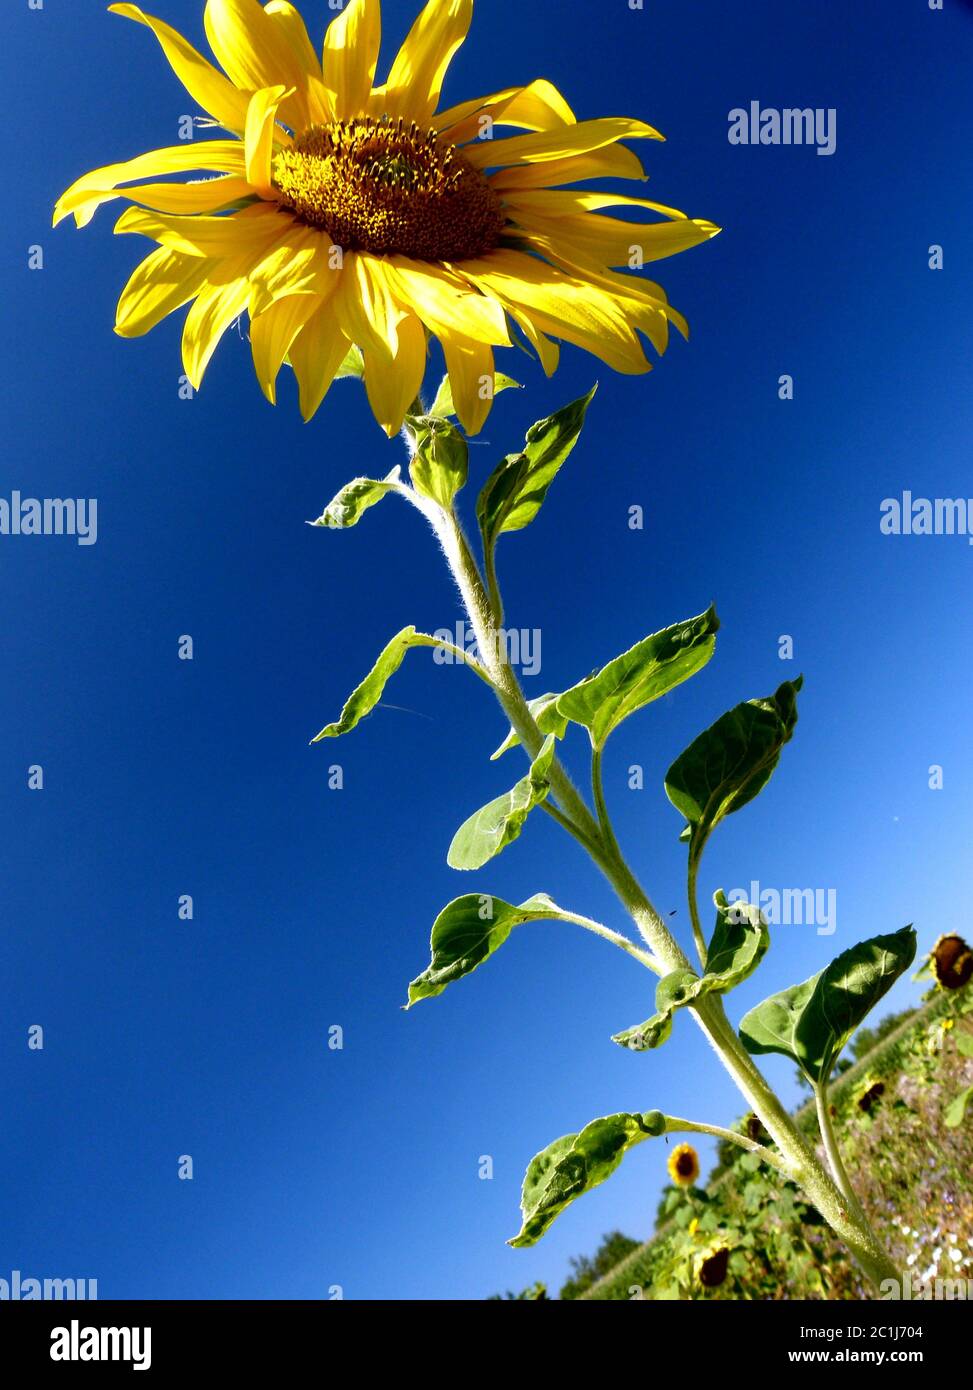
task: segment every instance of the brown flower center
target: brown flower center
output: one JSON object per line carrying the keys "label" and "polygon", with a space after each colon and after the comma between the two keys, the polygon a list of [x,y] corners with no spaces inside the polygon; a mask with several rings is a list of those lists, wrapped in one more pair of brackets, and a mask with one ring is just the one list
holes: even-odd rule
{"label": "brown flower center", "polygon": [[311,127],[296,138],[293,146],[276,153],[271,175],[282,207],[291,210],[303,223],[321,228],[343,249],[403,255],[420,260],[460,260],[480,256],[496,247],[506,221],[499,196],[484,177],[465,160],[459,149],[440,139],[436,131],[389,118],[363,117]]}

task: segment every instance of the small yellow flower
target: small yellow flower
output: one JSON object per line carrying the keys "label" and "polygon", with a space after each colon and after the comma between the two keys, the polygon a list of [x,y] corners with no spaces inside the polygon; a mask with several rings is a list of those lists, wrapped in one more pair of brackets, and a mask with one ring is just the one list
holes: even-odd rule
{"label": "small yellow flower", "polygon": [[697,1152],[692,1146],[686,1143],[681,1143],[673,1150],[669,1157],[667,1165],[669,1176],[675,1185],[686,1188],[692,1187],[699,1176],[700,1170]]}
{"label": "small yellow flower", "polygon": [[690,1222],[688,1228],[688,1233],[690,1237],[695,1237],[699,1226],[699,1220],[695,1216]]}
{"label": "small yellow flower", "polygon": [[[620,141],[663,138],[639,119],[611,118],[578,121],[562,95],[543,78],[439,110],[446,69],[470,29],[474,0],[428,0],[381,83],[375,82],[381,27],[380,0],[351,0],[328,27],[321,59],[290,0],[206,0],[204,28],[222,73],[171,27],[130,2],[109,9],[150,29],[189,95],[227,136],[164,148],[85,174],[57,202],[55,223],[70,215],[83,227],[101,204],[122,196],[131,202],[114,231],[147,237],[159,246],[135,269],[118,303],[116,333],[137,337],[189,303],[182,348],[186,375],[197,389],[219,341],[233,322],[247,312],[256,376],[272,404],[284,361],[296,372],[302,415],[309,420],[351,359],[361,364],[372,412],[390,436],[399,430],[423,383],[429,336],[441,341],[458,418],[470,434],[480,431],[493,402],[495,346],[512,346],[517,332],[532,346],[548,376],[557,368],[560,339],[589,351],[623,374],[649,371],[639,334],[664,353],[671,323],[685,335],[687,325],[658,285],[618,271],[672,255],[712,238],[718,227],[642,197],[563,187],[601,177],[644,180],[642,164]],[[601,214],[609,206],[649,209],[659,220],[638,223]],[[210,174],[185,183],[154,180],[194,171]],[[494,128],[512,127],[526,133],[494,139]]]}

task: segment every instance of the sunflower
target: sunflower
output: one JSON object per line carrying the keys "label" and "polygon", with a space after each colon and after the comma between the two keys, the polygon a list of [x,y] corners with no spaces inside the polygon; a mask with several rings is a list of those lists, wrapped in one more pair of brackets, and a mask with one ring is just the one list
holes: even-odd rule
{"label": "sunflower", "polygon": [[721,1244],[715,1244],[696,1259],[696,1276],[700,1284],[705,1288],[711,1288],[718,1287],[724,1283],[728,1270],[728,1264],[730,1253],[729,1248]]}
{"label": "sunflower", "polygon": [[674,1148],[668,1159],[667,1167],[670,1178],[677,1186],[687,1188],[692,1186],[699,1176],[700,1170],[697,1152],[692,1146],[683,1142]]}
{"label": "sunflower", "polygon": [[[225,330],[247,312],[257,380],[272,404],[284,361],[295,370],[304,419],[314,415],[334,379],[358,363],[373,412],[388,434],[396,433],[421,387],[430,335],[442,345],[457,414],[469,434],[480,430],[493,402],[494,348],[526,339],[549,376],[558,365],[559,339],[587,350],[621,373],[649,371],[640,333],[662,354],[671,322],[685,335],[687,326],[659,286],[615,268],[634,268],[705,241],[720,229],[644,198],[564,187],[600,177],[643,179],[642,165],[621,140],[662,138],[651,126],[629,118],[578,119],[552,84],[542,79],[438,110],[445,72],[472,22],[472,0],[428,0],[379,86],[375,82],[380,36],[380,0],[351,0],[328,27],[320,60],[300,16],[288,0],[207,0],[203,26],[222,73],[171,27],[130,2],[109,9],[150,29],[192,99],[229,138],[188,141],[93,171],[74,183],[56,204],[55,224],[70,214],[83,227],[101,204],[121,196],[130,200],[114,231],[145,236],[158,245],[129,279],[118,303],[116,333],[137,337],[188,303],[182,346],[185,373],[196,389]],[[610,205],[651,210],[658,220],[634,222],[601,214]],[[157,180],[194,171],[209,175],[186,182]],[[527,132],[493,138],[501,125]]]}
{"label": "sunflower", "polygon": [[941,935],[934,946],[930,956],[930,961],[937,981],[941,988],[951,990],[963,988],[973,976],[973,953],[964,939],[956,934]]}

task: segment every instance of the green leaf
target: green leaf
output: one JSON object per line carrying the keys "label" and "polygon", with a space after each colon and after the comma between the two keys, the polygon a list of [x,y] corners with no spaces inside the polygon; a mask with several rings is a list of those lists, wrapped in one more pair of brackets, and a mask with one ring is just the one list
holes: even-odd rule
{"label": "green leaf", "polygon": [[812,1083],[826,1082],[839,1055],[855,1029],[915,959],[916,933],[910,925],[896,933],[872,938],[843,952],[826,968],[808,980],[763,1001],[744,1017],[738,1030],[746,1048],[753,1054],[778,1052],[794,1060]]}
{"label": "green leaf", "polygon": [[554,754],[554,735],[550,734],[545,740],[529,771],[511,790],[487,804],[464,822],[454,836],[447,855],[447,862],[453,869],[470,870],[479,868],[519,836],[530,811],[547,797],[550,787],[548,774]]}
{"label": "green leaf", "polygon": [[381,481],[363,477],[356,478],[345,485],[328,505],[319,518],[307,524],[317,527],[346,528],[356,525],[366,510],[377,503],[389,492],[400,486],[400,468],[398,465]]}
{"label": "green leaf", "polygon": [[[546,734],[553,734],[558,738],[564,738],[569,719],[559,714],[557,707],[560,695],[548,693],[528,701],[528,707],[540,732]],[[496,760],[511,748],[520,745],[521,739],[512,727],[505,739],[491,756],[491,760]]]}
{"label": "green leaf", "polygon": [[601,748],[610,734],[627,717],[664,695],[700,670],[712,656],[719,623],[714,608],[710,607],[705,613],[651,635],[560,696],[556,705],[560,714],[588,728],[594,747]]}
{"label": "green leaf", "polygon": [[369,714],[380,700],[387,682],[400,667],[407,651],[411,648],[421,646],[438,647],[443,644],[430,635],[419,633],[410,625],[400,631],[384,648],[370,672],[351,694],[345,704],[337,721],[329,724],[319,732],[311,742],[316,743],[326,738],[337,737],[347,733]]}
{"label": "green leaf", "polygon": [[477,515],[486,547],[491,547],[501,533],[522,529],[533,521],[555,476],[575,446],[583,425],[586,411],[596,389],[596,385],[590,392],[547,418],[537,422],[528,430],[523,453],[509,455],[500,463],[485,483],[477,501]]}
{"label": "green leaf", "polygon": [[466,483],[468,475],[468,448],[466,440],[457,428],[446,420],[430,416],[407,416],[406,422],[414,437],[416,451],[410,463],[410,474],[417,491],[434,501],[447,510],[451,509],[455,495]]}
{"label": "green leaf", "polygon": [[407,1009],[421,1000],[437,996],[450,984],[475,970],[503,944],[515,926],[531,921],[560,918],[561,910],[546,894],[538,894],[518,906],[488,895],[466,894],[452,901],[439,913],[432,927],[430,966],[409,984]]}
{"label": "green leaf", "polygon": [[508,1242],[514,1248],[533,1246],[563,1210],[578,1197],[604,1182],[617,1168],[628,1150],[647,1139],[666,1133],[666,1117],[657,1110],[643,1114],[621,1113],[594,1120],[578,1133],[566,1135],[549,1145],[531,1160],[524,1180],[521,1203],[523,1220],[520,1232]]}
{"label": "green leaf", "polygon": [[670,800],[689,822],[691,850],[697,857],[712,830],[721,820],[753,799],[768,781],[779,759],[783,746],[791,739],[797,720],[796,696],[803,682],[800,677],[794,682],[784,682],[772,697],[744,702],[731,709],[706,730],[676,759],[666,775],[665,788]]}
{"label": "green leaf", "polygon": [[[454,404],[450,379],[447,373],[441,381],[437,394],[432,406],[428,412],[430,416],[442,418],[451,417],[456,417],[457,413]],[[520,383],[505,374],[497,372],[494,377],[493,394],[494,398],[507,389],[523,389]]]}
{"label": "green leaf", "polygon": [[973,1058],[973,1034],[964,1031],[955,1033],[956,1047],[963,1056],[969,1058]]}
{"label": "green leaf", "polygon": [[352,344],[336,373],[336,379],[342,379],[350,377],[361,379],[364,374],[364,367],[363,356],[360,349]]}
{"label": "green leaf", "polygon": [[612,1041],[633,1051],[644,1051],[661,1046],[671,1034],[673,1015],[677,1009],[688,1006],[710,993],[725,994],[753,973],[769,946],[769,929],[758,908],[742,901],[728,904],[723,892],[714,895],[717,917],[707,957],[707,969],[701,978],[688,967],[671,972],[659,981],[656,991],[656,1014],[645,1022],[613,1036]]}
{"label": "green leaf", "polygon": [[958,1094],[950,1103],[944,1112],[943,1122],[946,1127],[953,1128],[958,1128],[964,1120],[966,1108],[973,1097],[973,1085]]}

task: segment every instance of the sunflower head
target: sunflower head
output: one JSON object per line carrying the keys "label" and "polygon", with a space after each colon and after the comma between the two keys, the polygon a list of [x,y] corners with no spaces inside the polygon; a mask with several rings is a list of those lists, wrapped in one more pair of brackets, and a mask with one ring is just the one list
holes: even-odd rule
{"label": "sunflower head", "polygon": [[931,953],[930,960],[937,982],[943,989],[956,990],[966,985],[973,976],[973,952],[963,938],[956,934],[942,935],[935,944]]}
{"label": "sunflower head", "polygon": [[705,1288],[715,1288],[723,1284],[727,1276],[730,1251],[728,1247],[721,1245],[714,1245],[697,1257],[695,1266],[698,1282]]}
{"label": "sunflower head", "polygon": [[886,1091],[885,1083],[873,1076],[869,1075],[862,1081],[855,1094],[854,1102],[857,1110],[866,1116],[870,1116]]}
{"label": "sunflower head", "polygon": [[692,1187],[698,1178],[700,1171],[698,1156],[696,1151],[689,1143],[681,1143],[673,1149],[668,1159],[667,1167],[670,1178],[676,1186],[686,1188]]}
{"label": "sunflower head", "polygon": [[[548,375],[556,369],[562,341],[590,352],[621,373],[649,371],[642,338],[663,354],[671,324],[685,334],[687,326],[659,286],[627,271],[708,240],[719,228],[656,202],[587,187],[596,178],[644,179],[642,165],[622,141],[663,138],[648,124],[624,117],[578,121],[562,95],[544,79],[442,108],[445,71],[472,23],[472,0],[427,0],[381,83],[376,80],[381,32],[380,0],[350,0],[326,30],[322,57],[291,0],[206,0],[203,19],[216,66],[167,24],[127,2],[109,8],[150,30],[187,92],[226,137],[186,142],[98,169],[76,181],[56,204],[55,222],[71,214],[84,226],[101,204],[122,196],[131,202],[115,231],[148,237],[157,247],[134,271],[119,301],[115,331],[128,338],[144,334],[170,313],[190,305],[182,340],[185,374],[197,389],[218,343],[232,323],[247,314],[256,376],[271,403],[285,361],[296,375],[302,413],[309,420],[346,363],[358,363],[373,412],[388,434],[398,432],[421,390],[431,339],[441,345],[457,415],[469,434],[483,427],[495,390],[494,349],[520,341],[535,352]],[[636,210],[639,221],[603,214],[608,207]]]}

